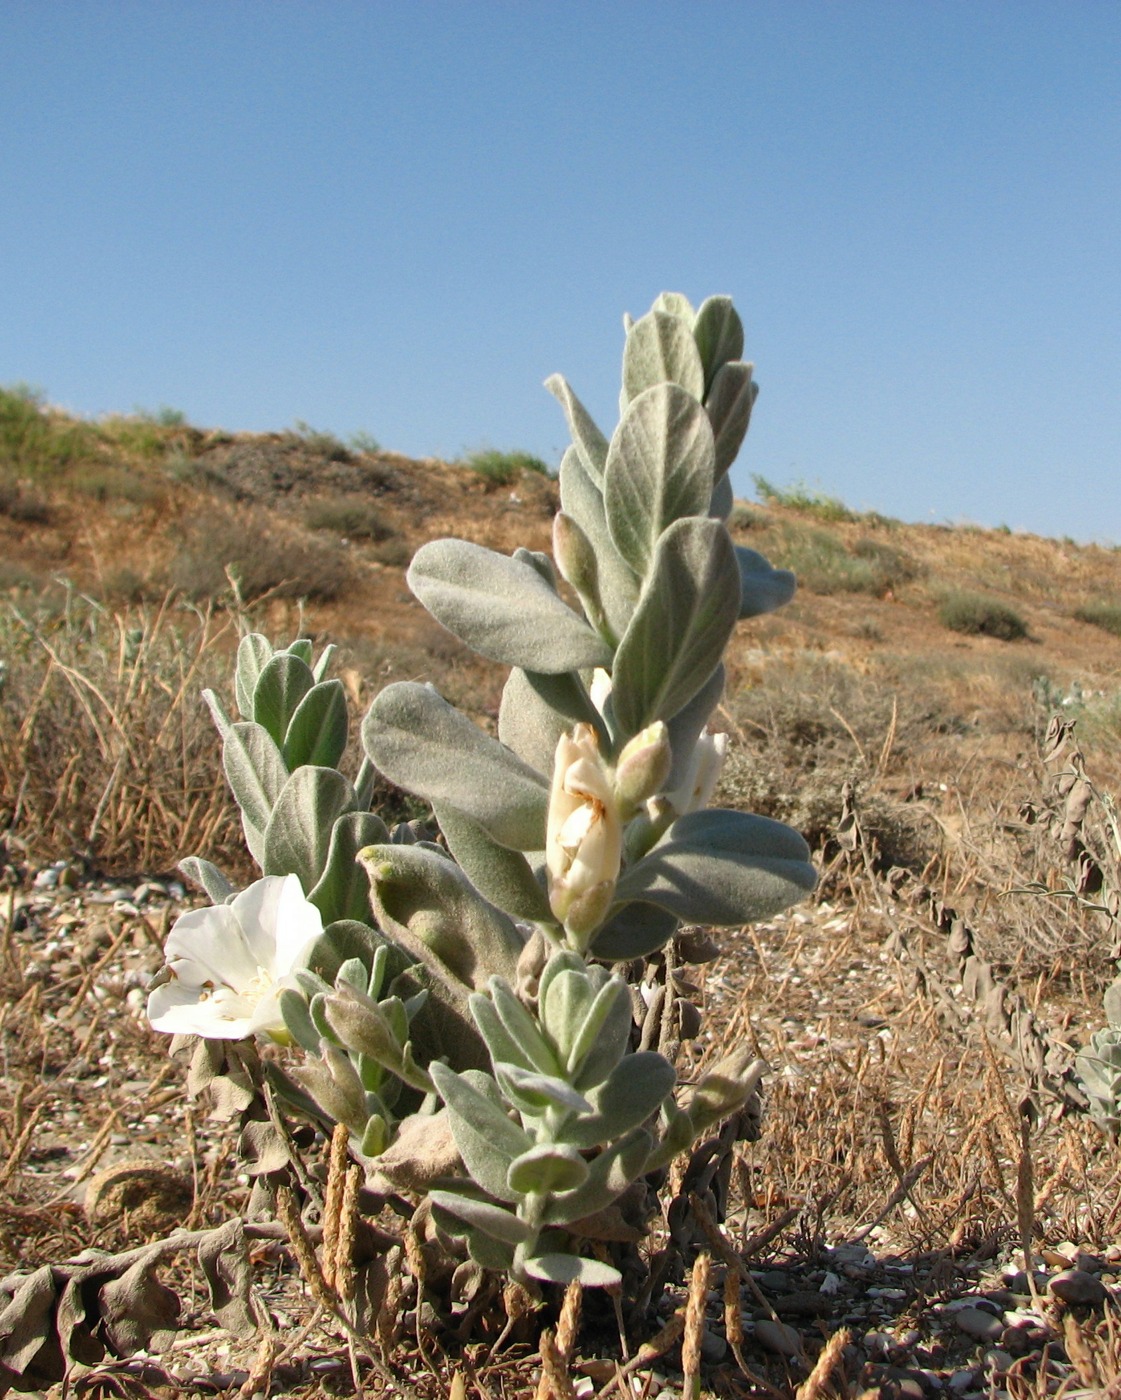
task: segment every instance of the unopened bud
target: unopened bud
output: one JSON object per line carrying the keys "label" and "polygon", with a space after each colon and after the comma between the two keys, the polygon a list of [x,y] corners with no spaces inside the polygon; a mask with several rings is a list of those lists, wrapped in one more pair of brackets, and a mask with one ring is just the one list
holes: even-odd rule
{"label": "unopened bud", "polygon": [[546,855],[550,903],[554,914],[568,929],[573,918],[581,928],[576,937],[584,937],[593,930],[589,921],[597,908],[608,909],[622,858],[622,826],[611,778],[600,757],[595,730],[583,723],[558,741],[547,822]]}
{"label": "unopened bud", "polygon": [[668,779],[672,763],[672,753],[667,726],[659,720],[648,726],[632,738],[622,750],[616,768],[615,790],[618,801],[625,811],[635,808],[658,793]]}

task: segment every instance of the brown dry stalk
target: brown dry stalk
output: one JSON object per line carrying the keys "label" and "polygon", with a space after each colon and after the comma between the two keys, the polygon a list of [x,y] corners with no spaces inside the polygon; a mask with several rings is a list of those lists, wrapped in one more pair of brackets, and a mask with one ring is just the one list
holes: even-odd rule
{"label": "brown dry stalk", "polygon": [[539,1342],[539,1353],[542,1365],[542,1373],[537,1392],[538,1400],[577,1400],[577,1393],[569,1372],[567,1359],[556,1343],[553,1333],[547,1329],[542,1332]]}
{"label": "brown dry stalk", "polygon": [[273,1333],[262,1338],[257,1355],[247,1378],[238,1391],[240,1400],[253,1400],[254,1396],[268,1394],[274,1369],[280,1349],[280,1339]]}
{"label": "brown dry stalk", "polygon": [[20,1166],[35,1128],[46,1106],[39,1104],[30,1114],[0,1171],[0,1191],[4,1188]]}
{"label": "brown dry stalk", "polygon": [[678,1308],[654,1337],[643,1343],[632,1360],[617,1370],[615,1376],[601,1389],[600,1396],[605,1397],[622,1384],[637,1370],[663,1356],[681,1337],[685,1324],[684,1310]]}
{"label": "brown dry stalk", "polygon": [[[562,1395],[556,1384],[556,1376],[563,1371],[563,1381],[572,1391],[573,1387],[568,1368],[573,1356],[582,1306],[583,1288],[576,1279],[567,1286],[554,1338],[549,1332],[543,1333],[541,1346],[542,1372],[536,1394],[536,1400],[565,1400],[566,1392]],[[550,1355],[546,1351],[546,1336],[549,1340]]]}
{"label": "brown dry stalk", "polygon": [[315,1301],[335,1313],[335,1301],[325,1282],[293,1194],[289,1186],[281,1185],[276,1189],[276,1205],[278,1214],[287,1234],[301,1273]]}
{"label": "brown dry stalk", "polygon": [[686,1305],[683,1339],[682,1343],[683,1397],[691,1397],[700,1393],[700,1373],[701,1353],[711,1261],[711,1257],[703,1251],[696,1256],[692,1271]]}
{"label": "brown dry stalk", "polygon": [[344,1123],[337,1123],[334,1128],[329,1146],[327,1182],[324,1205],[323,1222],[322,1271],[327,1286],[333,1286],[335,1278],[335,1258],[340,1230],[340,1222],[346,1178],[349,1136],[349,1130]]}
{"label": "brown dry stalk", "polygon": [[1063,1320],[1065,1349],[1070,1360],[1083,1384],[1088,1388],[1097,1389],[1101,1387],[1103,1380],[1099,1373],[1094,1352],[1088,1343],[1080,1325],[1072,1313],[1066,1312]]}
{"label": "brown dry stalk", "polygon": [[840,1329],[831,1336],[819,1356],[810,1374],[804,1384],[796,1391],[796,1400],[818,1400],[827,1393],[833,1373],[841,1362],[843,1350],[851,1341],[851,1333],[846,1329]]}
{"label": "brown dry stalk", "polygon": [[362,1176],[361,1168],[355,1163],[347,1167],[338,1236],[333,1259],[334,1287],[342,1303],[351,1303],[355,1297],[357,1279],[354,1261],[356,1229],[359,1217],[358,1200]]}
{"label": "brown dry stalk", "polygon": [[1022,1110],[1019,1128],[1020,1148],[1018,1156],[1016,1197],[1017,1221],[1023,1255],[1023,1269],[1033,1296],[1035,1292],[1032,1259],[1032,1237],[1034,1230],[1034,1198],[1033,1169],[1030,1134],[1030,1120],[1027,1112]]}

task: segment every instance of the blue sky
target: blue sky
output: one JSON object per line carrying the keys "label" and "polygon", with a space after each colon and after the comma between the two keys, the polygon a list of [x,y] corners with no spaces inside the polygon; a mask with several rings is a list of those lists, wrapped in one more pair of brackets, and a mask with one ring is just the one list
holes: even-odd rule
{"label": "blue sky", "polygon": [[562,415],[541,381],[562,371],[609,433],[616,420],[622,312],[642,313],[661,289],[735,297],[763,392],[732,483],[750,497],[752,472],[781,485],[799,479],[859,506],[914,520],[962,520],[1121,543],[1121,5],[1079,0],[833,0],[563,3],[142,0],[8,0],[0,9],[0,383],[29,382],[83,415],[172,404],[198,424],[267,431],[301,420],[344,436],[361,428],[397,452],[452,457],[482,445],[532,450],[555,465],[566,442]]}

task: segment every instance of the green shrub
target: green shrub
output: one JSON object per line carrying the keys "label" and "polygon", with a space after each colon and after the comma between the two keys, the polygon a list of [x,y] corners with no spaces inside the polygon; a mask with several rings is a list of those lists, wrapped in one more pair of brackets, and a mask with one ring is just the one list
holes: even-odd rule
{"label": "green shrub", "polygon": [[373,504],[359,497],[340,495],[313,502],[306,510],[305,521],[309,528],[331,532],[346,538],[379,542],[387,539],[395,532],[385,522]]}
{"label": "green shrub", "polygon": [[96,435],[89,425],[52,412],[46,408],[43,392],[23,384],[0,389],[0,467],[25,477],[40,478],[55,475],[95,453],[98,445]]}
{"label": "green shrub", "polygon": [[858,515],[847,507],[839,498],[833,497],[816,488],[812,488],[802,481],[797,481],[786,487],[778,487],[759,474],[753,474],[752,480],[759,498],[767,504],[787,507],[826,522],[845,522],[859,519]]}
{"label": "green shrub", "polygon": [[1103,600],[1095,600],[1076,608],[1073,615],[1077,620],[1096,626],[1116,636],[1121,636],[1121,605]]}
{"label": "green shrub", "polygon": [[381,451],[381,445],[373,435],[364,430],[358,430],[348,437],[346,445],[352,451],[359,454],[375,454]]}
{"label": "green shrub", "polygon": [[350,462],[354,453],[333,433],[316,430],[303,420],[297,420],[294,425],[293,436],[307,449],[323,456],[329,460],[344,462]]}
{"label": "green shrub", "polygon": [[0,478],[0,513],[21,524],[46,524],[50,518],[50,507],[46,500],[34,490],[30,490],[15,480]]}
{"label": "green shrub", "polygon": [[855,556],[872,564],[882,580],[882,592],[895,589],[921,575],[924,571],[920,562],[902,550],[869,537],[862,537],[853,544],[852,551]]}
{"label": "green shrub", "polygon": [[766,523],[758,511],[742,501],[736,501],[728,518],[727,525],[730,530],[750,530],[759,528]]}
{"label": "green shrub", "polygon": [[984,635],[1007,641],[1019,640],[1027,635],[1027,624],[1014,610],[998,600],[978,594],[955,592],[946,596],[939,605],[938,616],[942,624],[951,630],[968,635]]}
{"label": "green shrub", "polygon": [[490,484],[496,486],[510,485],[526,471],[549,476],[550,472],[546,463],[538,457],[522,451],[503,452],[493,449],[482,449],[462,459],[461,464],[482,477]]}
{"label": "green shrub", "polygon": [[193,600],[220,600],[230,595],[229,573],[236,579],[238,595],[247,603],[266,596],[331,601],[340,594],[347,577],[346,561],[337,546],[278,534],[268,517],[245,513],[237,518],[211,517],[194,525],[168,573],[171,586]]}
{"label": "green shrub", "polygon": [[892,587],[892,576],[885,570],[882,559],[862,557],[850,552],[836,536],[821,529],[783,522],[778,541],[766,552],[776,566],[794,570],[800,587],[817,594],[858,593],[881,596]]}

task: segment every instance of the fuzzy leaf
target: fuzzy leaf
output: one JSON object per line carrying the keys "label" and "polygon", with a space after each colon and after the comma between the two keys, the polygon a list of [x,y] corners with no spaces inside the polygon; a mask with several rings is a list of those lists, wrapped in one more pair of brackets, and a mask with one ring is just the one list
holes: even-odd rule
{"label": "fuzzy leaf", "polygon": [[693,332],[705,371],[705,385],[707,390],[721,366],[728,362],[742,359],[744,344],[744,332],[742,322],[730,298],[725,296],[715,296],[706,299],[698,310],[693,327]]}
{"label": "fuzzy leaf", "polygon": [[696,744],[724,693],[726,674],[724,665],[720,664],[690,702],[680,710],[669,723],[669,736],[673,760],[664,791],[671,792],[681,786],[689,772]]}
{"label": "fuzzy leaf", "polygon": [[584,1288],[597,1287],[611,1287],[621,1283],[622,1277],[618,1270],[609,1264],[565,1253],[549,1253],[524,1260],[523,1267],[527,1273],[541,1281],[566,1286],[576,1281]]}
{"label": "fuzzy leaf", "polygon": [[320,909],[325,924],[345,919],[366,922],[370,920],[369,883],[365,870],[358,862],[358,852],[368,846],[389,842],[389,835],[384,823],[376,814],[366,811],[348,811],[336,819],[331,829],[328,850],[321,877],[308,895],[308,899]]}
{"label": "fuzzy leaf", "polygon": [[492,1006],[508,1033],[519,1045],[524,1055],[528,1057],[533,1068],[547,1075],[561,1074],[562,1066],[555,1050],[542,1032],[537,1020],[518,999],[507,980],[496,976],[487,982]]}
{"label": "fuzzy leaf", "polygon": [[728,471],[735,459],[748,429],[752,409],[759,389],[752,379],[753,365],[734,361],[725,364],[718,370],[707,393],[705,405],[714,434],[716,475],[719,479]]}
{"label": "fuzzy leaf", "polygon": [[274,650],[268,638],[258,633],[251,633],[242,637],[238,647],[235,672],[235,694],[238,711],[244,720],[252,720],[254,694],[259,676],[274,655]]}
{"label": "fuzzy leaf", "polygon": [[273,808],[288,777],[279,748],[267,731],[260,725],[249,721],[233,723],[225,732],[222,758],[225,775],[242,814],[243,828],[251,855],[263,868],[264,836]]}
{"label": "fuzzy leaf", "polygon": [[735,504],[735,498],[729,477],[725,474],[717,479],[709,505],[708,514],[713,518],[726,523]]}
{"label": "fuzzy leaf", "polygon": [[564,411],[573,442],[586,472],[597,484],[602,485],[608,446],[607,440],[563,377],[556,373],[545,380],[545,387],[560,403]]}
{"label": "fuzzy leaf", "polygon": [[676,521],[661,536],[643,592],[615,658],[612,694],[616,716],[623,731],[629,737],[657,719],[671,720],[700,691],[716,669],[739,616],[740,600],[739,570],[730,537],[722,524],[708,518],[688,518]]}
{"label": "fuzzy leaf", "polygon": [[594,937],[591,947],[594,956],[614,961],[627,961],[648,956],[664,946],[678,929],[681,921],[679,917],[651,903],[634,901],[625,904],[612,915]]}
{"label": "fuzzy leaf", "polygon": [[795,574],[788,570],[774,568],[764,556],[748,548],[736,546],[735,551],[741,578],[741,595],[740,618],[745,619],[769,612],[785,605],[793,598],[796,588]]}
{"label": "fuzzy leaf", "polygon": [[466,987],[481,991],[493,974],[514,978],[524,941],[510,918],[481,897],[458,866],[445,856],[422,846],[402,846],[389,843],[365,848],[359,856],[370,880],[371,901],[380,926],[410,952],[427,960],[432,953]]}
{"label": "fuzzy leaf", "polygon": [[480,824],[501,844],[516,850],[544,849],[549,784],[544,776],[524,763],[504,745],[489,736],[440,697],[432,687],[402,681],[385,688],[374,701],[362,727],[363,743],[371,760],[390,781],[436,805],[450,805]]}
{"label": "fuzzy leaf", "polygon": [[592,545],[596,558],[598,591],[606,622],[615,640],[623,635],[637,600],[639,589],[637,576],[615,548],[608,529],[602,491],[585,470],[575,449],[571,447],[563,456],[559,472],[559,480],[562,511],[574,520]]}
{"label": "fuzzy leaf", "polygon": [[314,680],[310,668],[305,661],[289,652],[280,652],[273,656],[260,673],[253,697],[253,719],[265,728],[278,746],[282,746],[290,723],[302,699],[313,686]]}
{"label": "fuzzy leaf", "polygon": [[427,1196],[433,1207],[444,1210],[457,1219],[485,1232],[497,1240],[516,1245],[525,1241],[531,1233],[529,1227],[514,1214],[488,1202],[455,1192],[443,1190],[431,1190]]}
{"label": "fuzzy leaf", "polygon": [[645,1051],[627,1055],[619,1061],[605,1081],[588,1094],[593,1109],[590,1114],[568,1120],[559,1131],[561,1139],[577,1148],[590,1148],[618,1138],[643,1124],[659,1110],[676,1083],[676,1073],[670,1062],[657,1052]]}
{"label": "fuzzy leaf", "polygon": [[511,1163],[534,1144],[524,1129],[512,1122],[489,1097],[474,1087],[465,1076],[457,1074],[441,1063],[435,1061],[430,1068],[432,1078],[447,1107],[457,1147],[472,1179],[487,1193],[499,1200],[514,1203],[519,1197],[508,1185],[508,1174]]}
{"label": "fuzzy leaf", "polygon": [[689,923],[734,926],[747,924],[770,916],[798,900],[815,887],[817,875],[809,859],[809,848],[797,831],[767,818],[730,810],[712,809],[689,814],[676,820],[651,852],[623,873],[616,890],[619,900],[637,899],[651,902]]}
{"label": "fuzzy leaf", "polygon": [[524,854],[499,844],[478,822],[449,806],[434,803],[433,811],[453,857],[482,896],[512,917],[535,923],[551,923],[554,918],[543,886],[534,873],[534,867]]}
{"label": "fuzzy leaf", "polygon": [[198,856],[188,856],[179,863],[179,869],[185,877],[203,889],[212,903],[216,905],[224,903],[236,892],[235,888],[221,870],[210,862]]}
{"label": "fuzzy leaf", "polygon": [[618,552],[640,578],[647,575],[658,539],[670,524],[683,517],[707,514],[715,482],[713,433],[707,415],[697,400],[677,384],[657,384],[638,395],[629,405],[612,437],[604,477],[604,501],[608,528]]}
{"label": "fuzzy leaf", "polygon": [[[503,690],[498,723],[499,739],[528,765],[545,775],[551,775],[558,740],[578,722],[589,723],[601,730],[603,722],[578,674],[570,672],[555,676],[529,672],[516,668],[511,671]],[[607,736],[601,733],[601,744]]]}
{"label": "fuzzy leaf", "polygon": [[589,1163],[589,1178],[583,1185],[572,1191],[554,1196],[545,1208],[544,1224],[564,1225],[604,1209],[615,1201],[644,1167],[652,1145],[651,1135],[643,1129],[636,1129],[607,1147]]}
{"label": "fuzzy leaf", "polygon": [[699,401],[704,395],[704,369],[691,326],[678,316],[654,309],[635,322],[626,338],[623,359],[623,386],[621,403],[624,407],[644,390],[667,381],[679,385]]}
{"label": "fuzzy leaf", "polygon": [[631,999],[627,985],[621,977],[614,976],[597,993],[570,1048],[566,1068],[576,1087],[583,1090],[600,1083],[625,1053],[632,1025]]}
{"label": "fuzzy leaf", "polygon": [[609,664],[611,654],[603,641],[530,565],[464,540],[442,539],[423,545],[414,557],[406,577],[418,599],[439,622],[483,656],[500,663],[552,674]]}
{"label": "fuzzy leaf", "polygon": [[494,1067],[504,1094],[519,1112],[540,1117],[554,1108],[579,1114],[591,1113],[592,1107],[588,1100],[559,1077],[521,1069],[518,1065],[499,1061]]}
{"label": "fuzzy leaf", "polygon": [[304,764],[332,768],[337,766],[344,753],[347,737],[347,708],[345,692],[341,681],[335,679],[314,684],[303,696],[293,714],[284,736],[281,753],[290,771]]}
{"label": "fuzzy leaf", "polygon": [[333,827],[338,819],[355,806],[354,789],[347,779],[335,769],[304,766],[292,773],[278,795],[265,832],[263,870],[270,875],[297,874],[304,890],[308,892],[317,886],[326,866]]}
{"label": "fuzzy leaf", "polygon": [[535,1146],[511,1163],[508,1181],[511,1189],[523,1195],[534,1193],[552,1193],[575,1189],[585,1182],[589,1174],[587,1165],[582,1156],[575,1149],[564,1144],[544,1142]]}

